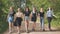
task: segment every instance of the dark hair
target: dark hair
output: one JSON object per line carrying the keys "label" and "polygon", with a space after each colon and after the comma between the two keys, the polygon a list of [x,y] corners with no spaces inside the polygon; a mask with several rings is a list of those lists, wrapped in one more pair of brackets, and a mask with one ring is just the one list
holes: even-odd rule
{"label": "dark hair", "polygon": [[35,9],[36,9],[36,7],[32,7]]}
{"label": "dark hair", "polygon": [[52,10],[52,8],[49,9]]}
{"label": "dark hair", "polygon": [[[53,9],[51,8],[50,8],[51,11]],[[49,8],[48,7],[47,12],[49,9]]]}
{"label": "dark hair", "polygon": [[36,11],[36,7],[32,7],[35,9]]}
{"label": "dark hair", "polygon": [[48,8],[47,11],[49,10]]}
{"label": "dark hair", "polygon": [[27,7],[29,12],[30,11],[29,7],[28,6],[25,8],[25,12]]}

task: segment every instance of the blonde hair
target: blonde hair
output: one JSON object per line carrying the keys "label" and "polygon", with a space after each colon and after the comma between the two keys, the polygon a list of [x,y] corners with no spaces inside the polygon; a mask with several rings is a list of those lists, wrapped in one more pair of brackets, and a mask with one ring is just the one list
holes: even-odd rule
{"label": "blonde hair", "polygon": [[40,12],[43,11],[43,8],[40,8]]}
{"label": "blonde hair", "polygon": [[9,9],[9,11],[13,10],[12,11],[15,9],[11,6]]}
{"label": "blonde hair", "polygon": [[21,12],[21,8],[16,9]]}

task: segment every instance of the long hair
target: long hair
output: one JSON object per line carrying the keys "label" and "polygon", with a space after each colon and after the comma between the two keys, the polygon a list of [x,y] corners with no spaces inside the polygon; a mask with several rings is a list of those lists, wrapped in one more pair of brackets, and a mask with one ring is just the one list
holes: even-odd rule
{"label": "long hair", "polygon": [[37,11],[36,7],[33,7],[34,10]]}
{"label": "long hair", "polygon": [[25,12],[26,10],[27,8],[29,12],[30,10],[28,6],[25,8]]}

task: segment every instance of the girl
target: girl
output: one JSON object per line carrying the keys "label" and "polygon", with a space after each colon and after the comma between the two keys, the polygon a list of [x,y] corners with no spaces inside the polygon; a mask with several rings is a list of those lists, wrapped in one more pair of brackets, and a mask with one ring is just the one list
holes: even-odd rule
{"label": "girl", "polygon": [[18,32],[16,33],[20,34],[20,31],[22,19],[22,15],[23,15],[20,8],[18,8],[18,11],[15,15],[15,20],[14,20],[16,23]]}
{"label": "girl", "polygon": [[32,30],[35,31],[36,23],[37,16],[36,9],[37,8],[33,7],[33,11],[31,13],[31,18],[33,19],[31,19],[33,23],[33,27]]}
{"label": "girl", "polygon": [[51,23],[53,15],[53,13],[52,8],[49,7],[47,12],[47,16],[48,24],[49,30],[51,30]]}
{"label": "girl", "polygon": [[27,6],[24,13],[25,19],[25,25],[26,31],[28,34],[28,32],[29,20],[30,12],[28,7]]}
{"label": "girl", "polygon": [[44,26],[44,15],[43,8],[41,8],[39,14],[40,18],[41,28],[44,32],[45,31]]}
{"label": "girl", "polygon": [[9,28],[9,33],[13,32],[12,31],[13,25],[14,15],[15,13],[13,7],[10,7],[9,11],[8,16]]}

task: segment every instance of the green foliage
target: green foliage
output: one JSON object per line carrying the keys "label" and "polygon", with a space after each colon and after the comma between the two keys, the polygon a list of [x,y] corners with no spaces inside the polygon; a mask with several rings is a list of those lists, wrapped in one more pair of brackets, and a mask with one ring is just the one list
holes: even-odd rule
{"label": "green foliage", "polygon": [[[60,26],[60,0],[26,0],[26,5],[29,6],[30,10],[32,10],[32,6],[35,6],[39,12],[39,10],[42,6],[44,8],[44,12],[46,12],[48,7],[51,6],[53,9],[54,13],[57,17],[57,19],[53,19],[52,24],[54,26]],[[6,17],[8,13],[8,10],[10,6],[14,6],[16,12],[17,10],[17,8],[21,6],[21,3],[20,2],[22,1],[18,0],[0,0],[0,32],[3,32],[3,28],[5,31],[7,27]],[[47,21],[48,20],[44,21],[47,22]]]}
{"label": "green foliage", "polygon": [[[31,4],[29,4],[30,6],[28,7],[33,8],[31,6],[33,5],[37,7],[37,11],[38,10],[42,7],[44,8],[44,12],[46,12],[48,7],[49,7],[49,6],[53,8],[54,13],[57,17],[57,19],[53,19],[52,24],[54,26],[59,26],[60,24],[60,11],[59,13],[60,9],[60,0],[30,0]],[[47,18],[46,21],[44,22],[47,22]]]}

